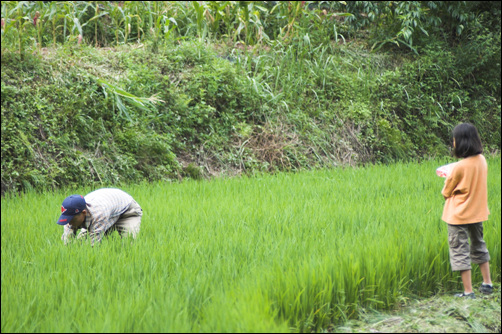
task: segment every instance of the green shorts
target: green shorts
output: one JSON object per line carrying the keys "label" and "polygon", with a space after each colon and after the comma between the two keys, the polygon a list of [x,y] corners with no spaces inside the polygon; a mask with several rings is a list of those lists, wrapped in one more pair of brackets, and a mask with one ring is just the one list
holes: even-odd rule
{"label": "green shorts", "polygon": [[[489,253],[484,240],[483,239],[483,226],[481,221],[480,223],[460,225],[452,225],[448,224],[448,235],[450,260],[453,271],[460,271],[471,270],[471,263],[481,264],[489,261],[490,259]],[[471,243],[469,245],[469,238]]]}

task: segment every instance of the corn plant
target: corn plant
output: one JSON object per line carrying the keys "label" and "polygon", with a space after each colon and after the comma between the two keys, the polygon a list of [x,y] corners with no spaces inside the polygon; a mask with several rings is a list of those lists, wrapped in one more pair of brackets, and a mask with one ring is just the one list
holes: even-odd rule
{"label": "corn plant", "polygon": [[[64,19],[64,31],[63,36],[65,40],[67,39],[71,42],[77,40],[79,44],[82,42],[83,36],[83,27],[88,23],[82,23],[82,18],[83,16],[91,5],[90,3],[68,2],[64,3],[65,14]],[[66,38],[66,34],[67,28],[69,31],[69,36]]]}
{"label": "corn plant", "polygon": [[94,2],[89,2],[89,7],[94,10],[94,16],[88,20],[85,24],[85,25],[90,24],[93,20],[94,26],[94,42],[96,47],[100,46],[99,45],[98,40],[98,30],[99,20],[101,17],[109,15],[109,13],[106,9],[108,5],[108,2],[102,1],[92,1]]}
{"label": "corn plant", "polygon": [[2,3],[2,42],[4,37],[12,38],[16,40],[17,48],[21,60],[24,60],[25,46],[30,37],[29,31],[32,26],[36,27],[37,21],[32,15],[32,8],[34,4],[28,1],[7,1]]}
{"label": "corn plant", "polygon": [[195,13],[196,19],[197,34],[198,34],[200,40],[204,40],[208,30],[207,29],[207,25],[205,19],[205,14],[208,11],[207,6],[204,1],[192,1],[191,4]]}
{"label": "corn plant", "polygon": [[207,4],[207,12],[206,17],[210,22],[211,30],[216,37],[224,30],[228,28],[232,21],[231,12],[233,7],[235,7],[235,1],[208,1]]}
{"label": "corn plant", "polygon": [[[284,21],[286,25],[281,28],[280,38],[290,38],[299,27],[298,21],[301,16],[309,13],[303,3],[279,3],[271,10],[254,2],[221,1],[211,2],[200,1],[194,2],[129,2],[114,4],[103,1],[91,1],[87,2],[53,2],[49,4],[25,2],[5,2],[5,7],[23,9],[23,16],[33,20],[38,44],[42,46],[45,31],[52,30],[52,44],[56,43],[58,30],[62,27],[63,42],[85,39],[94,40],[95,45],[99,44],[97,35],[101,34],[106,37],[107,31],[111,31],[114,36],[115,44],[127,43],[134,29],[139,41],[147,34],[153,37],[154,42],[159,43],[159,37],[170,38],[175,30],[187,36],[193,32],[202,40],[208,37],[220,38],[225,36],[235,42],[239,41],[249,45],[270,41],[269,33]],[[84,28],[88,25],[92,25],[94,29],[92,34]],[[12,13],[5,13],[7,26]]]}
{"label": "corn plant", "polygon": [[[114,31],[116,45],[120,44],[119,43],[119,33],[124,38],[124,42],[126,39],[128,27],[124,26],[128,23],[128,21],[124,12],[124,11],[121,6],[112,6],[111,10],[110,11],[110,16],[112,20],[113,24],[113,33]],[[122,29],[123,24],[125,29]]]}
{"label": "corn plant", "polygon": [[52,35],[53,47],[56,47],[57,37],[58,21],[65,16],[60,13],[59,14],[58,6],[57,2],[50,2],[49,7],[47,13],[47,20],[50,22]]}

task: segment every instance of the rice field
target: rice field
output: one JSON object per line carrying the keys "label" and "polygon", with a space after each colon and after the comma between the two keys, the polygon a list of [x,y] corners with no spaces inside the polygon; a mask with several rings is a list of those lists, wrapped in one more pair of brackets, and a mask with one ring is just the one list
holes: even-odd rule
{"label": "rice field", "polygon": [[[80,189],[54,193],[31,193],[3,198],[1,208],[1,332],[291,332],[319,330],[357,316],[361,308],[388,309],[412,296],[429,296],[436,293],[453,293],[461,290],[460,274],[450,272],[446,224],[440,220],[444,201],[440,193],[444,179],[435,176],[435,168],[450,161],[445,159],[414,163],[302,172],[226,179],[133,185],[121,187],[135,198],[144,210],[140,236],[133,241],[114,235],[95,247],[77,241],[65,247],[61,239],[62,227],[56,224],[63,198],[74,193],[88,194],[92,189]],[[500,282],[501,254],[501,157],[488,159],[490,220],[485,223],[485,237],[491,256],[492,280]],[[480,269],[473,267],[473,282],[475,289],[481,281]]]}

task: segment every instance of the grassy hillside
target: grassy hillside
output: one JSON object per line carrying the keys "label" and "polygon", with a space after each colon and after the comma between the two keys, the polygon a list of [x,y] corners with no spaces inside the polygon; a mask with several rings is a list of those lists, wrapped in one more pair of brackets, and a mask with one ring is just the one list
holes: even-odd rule
{"label": "grassy hillside", "polygon": [[[292,49],[282,52],[258,48],[250,56],[232,47],[194,42],[168,46],[154,54],[144,44],[101,49],[91,47],[46,49],[41,55],[31,56],[19,63],[16,54],[4,54],[2,60],[2,190],[58,188],[68,184],[111,184],[168,178],[194,177],[279,170],[293,170],[374,162],[387,162],[448,154],[451,128],[459,121],[471,121],[478,125],[487,151],[500,149],[500,102],[496,99],[474,95],[458,88],[456,80],[429,82],[443,71],[454,71],[455,63],[446,64],[451,68],[437,70],[437,63],[430,62],[432,56],[414,59],[398,56],[370,53],[358,45],[313,47],[303,59]],[[438,85],[447,92],[437,93]]]}
{"label": "grassy hillside", "polygon": [[[269,4],[221,2],[81,2],[57,3],[2,1],[2,192],[34,189],[42,190],[81,185],[117,185],[121,183],[269,172],[413,160],[449,154],[451,129],[460,122],[472,122],[478,127],[487,152],[500,151],[500,20],[500,7],[458,2],[448,7],[442,2],[427,2],[428,9],[420,2],[389,2],[388,6],[371,2],[333,2],[319,7],[319,2]],[[410,22],[420,25],[410,36]],[[406,15],[417,15],[418,21],[406,21]]]}

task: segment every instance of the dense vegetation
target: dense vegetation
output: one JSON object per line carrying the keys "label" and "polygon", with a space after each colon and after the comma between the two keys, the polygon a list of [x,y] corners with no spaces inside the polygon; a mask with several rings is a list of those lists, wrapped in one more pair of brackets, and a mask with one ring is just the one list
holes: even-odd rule
{"label": "dense vegetation", "polygon": [[[93,247],[79,239],[65,246],[60,239],[64,229],[55,223],[59,216],[59,205],[68,194],[66,189],[22,194],[8,193],[2,200],[1,251],[1,333],[67,332],[114,332],[118,333],[159,332],[236,333],[323,332],[332,324],[340,324],[365,314],[407,304],[416,296],[450,295],[462,289],[461,276],[450,268],[446,224],[440,219],[444,201],[440,193],[444,181],[435,174],[435,167],[452,160],[443,158],[419,163],[400,163],[360,168],[342,168],[237,178],[221,178],[206,182],[189,181],[179,183],[157,182],[124,186],[124,190],[133,195],[144,210],[140,235],[134,242],[120,238],[116,232]],[[501,263],[501,158],[487,158],[490,218],[484,225],[484,237],[491,256],[490,265],[493,282],[500,283]],[[498,304],[500,318],[500,299],[485,299],[477,290],[483,279],[477,266],[473,264],[472,281],[483,312],[476,312],[471,301],[454,301],[438,310],[429,304],[428,326],[444,324],[444,318],[461,318],[474,325],[471,332],[487,331],[480,324],[487,320],[497,330],[497,318],[490,318],[490,308]],[[415,326],[420,319],[416,310],[408,331],[425,331]],[[22,213],[28,207],[37,209],[37,214],[27,219]],[[92,187],[80,187],[76,193],[87,194]]]}
{"label": "dense vegetation", "polygon": [[500,151],[500,2],[465,1],[249,2],[218,1],[210,2],[136,2],[80,1],[56,2],[2,1],[2,131],[2,192],[96,184],[107,185],[138,181],[266,171],[310,169],[320,167],[397,161],[448,155],[451,129],[459,122],[469,121],[478,126],[486,151]]}

